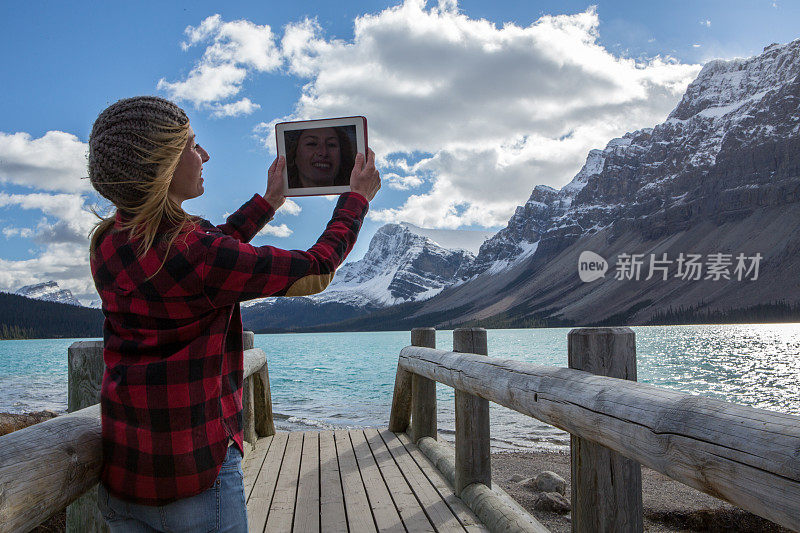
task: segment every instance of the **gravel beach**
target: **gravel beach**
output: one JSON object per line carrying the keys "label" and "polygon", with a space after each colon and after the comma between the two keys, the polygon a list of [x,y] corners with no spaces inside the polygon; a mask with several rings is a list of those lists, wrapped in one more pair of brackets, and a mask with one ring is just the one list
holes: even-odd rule
{"label": "gravel beach", "polygon": [[[648,532],[675,532],[698,531],[718,532],[783,533],[789,530],[673,480],[648,468],[642,467],[642,479],[644,530]],[[555,472],[566,481],[566,499],[570,500],[570,452],[505,452],[492,454],[492,481],[498,484],[533,516],[554,533],[571,533],[570,515],[538,510],[536,493],[525,487],[523,481],[517,482],[511,481],[512,477],[534,478],[543,471]]]}

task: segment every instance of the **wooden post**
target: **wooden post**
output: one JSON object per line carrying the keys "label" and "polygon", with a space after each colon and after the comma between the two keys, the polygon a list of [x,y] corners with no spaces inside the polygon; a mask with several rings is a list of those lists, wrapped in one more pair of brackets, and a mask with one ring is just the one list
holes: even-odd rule
{"label": "wooden post", "polygon": [[242,415],[243,423],[243,441],[255,447],[256,439],[254,405],[253,376],[251,375],[243,380],[243,388],[242,395],[243,411]]}
{"label": "wooden post", "polygon": [[[437,438],[437,415],[436,392],[436,381],[414,374],[412,378],[412,401],[411,436],[413,443],[424,437]],[[435,328],[414,328],[411,332],[411,345],[416,346],[435,348]]]}
{"label": "wooden post", "polygon": [[243,339],[242,337],[243,345],[243,350],[253,349],[254,345],[254,332],[250,331],[243,331]]}
{"label": "wooden post", "polygon": [[[252,375],[243,380],[242,404],[243,406],[243,440],[254,446],[257,438],[256,435],[255,424],[253,378]],[[251,331],[244,331],[242,340],[244,351],[254,348],[254,333]]]}
{"label": "wooden post", "polygon": [[257,372],[252,375],[253,383],[253,388],[255,419],[255,431],[258,437],[264,437],[274,435],[275,431],[271,399],[271,393],[267,361]]}
{"label": "wooden post", "polygon": [[[103,356],[103,341],[79,341],[72,344],[68,349],[68,412],[74,412],[100,402],[100,392],[105,366]],[[109,530],[97,506],[97,487],[96,485],[66,507],[66,531],[70,533],[74,532],[105,533]]]}
{"label": "wooden post", "polygon": [[406,432],[410,423],[411,415],[412,393],[412,374],[406,370],[402,369],[398,363],[389,421],[389,431],[396,433]]}
{"label": "wooden post", "polygon": [[[590,532],[643,532],[641,474],[640,464],[589,440],[571,436],[571,480],[572,531],[577,533]],[[593,374],[636,381],[636,363],[635,334],[630,328],[624,327],[606,328],[581,328],[571,330],[568,335],[568,351],[569,367],[589,372]]]}
{"label": "wooden post", "polygon": [[[455,465],[455,494],[460,495],[465,488],[475,482],[482,483],[491,489],[490,436],[489,402],[483,398],[455,389],[455,414],[456,436]],[[488,355],[487,333],[484,328],[458,328],[453,332],[453,352]]]}

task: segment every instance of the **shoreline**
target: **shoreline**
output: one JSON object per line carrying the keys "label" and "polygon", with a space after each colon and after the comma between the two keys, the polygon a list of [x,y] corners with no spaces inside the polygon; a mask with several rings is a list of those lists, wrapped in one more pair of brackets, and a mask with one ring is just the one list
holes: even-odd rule
{"label": "shoreline", "polygon": [[[649,468],[642,466],[642,492],[644,531],[658,533],[697,531],[756,533],[792,533],[788,529],[669,478]],[[524,481],[516,482],[510,479],[515,475],[533,479],[543,471],[555,472],[566,481],[566,500],[570,501],[570,451],[526,451],[522,452],[495,452],[491,454],[492,479],[533,516],[554,533],[571,533],[570,513],[562,514],[536,509],[536,494],[523,486]]]}

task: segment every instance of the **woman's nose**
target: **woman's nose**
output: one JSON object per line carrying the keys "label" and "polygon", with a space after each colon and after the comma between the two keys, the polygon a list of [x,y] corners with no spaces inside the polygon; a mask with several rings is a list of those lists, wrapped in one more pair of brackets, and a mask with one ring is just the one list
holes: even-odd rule
{"label": "woman's nose", "polygon": [[205,149],[201,147],[202,152],[201,157],[201,158],[204,164],[206,162],[210,159],[210,157],[208,153]]}

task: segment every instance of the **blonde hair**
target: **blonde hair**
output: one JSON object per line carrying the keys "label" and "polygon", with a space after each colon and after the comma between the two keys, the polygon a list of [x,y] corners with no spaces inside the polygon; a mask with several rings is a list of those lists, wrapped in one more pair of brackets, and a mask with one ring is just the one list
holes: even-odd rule
{"label": "blonde hair", "polygon": [[[165,261],[167,253],[177,238],[187,230],[193,228],[197,217],[188,214],[168,196],[169,188],[176,168],[189,139],[189,122],[182,125],[163,123],[145,136],[138,134],[135,135],[154,148],[133,145],[133,150],[142,156],[142,165],[155,165],[155,178],[145,183],[132,180],[116,181],[116,183],[130,183],[140,191],[142,200],[136,204],[119,200],[114,203],[118,211],[122,211],[126,217],[122,224],[121,230],[130,232],[130,241],[139,240],[137,255],[141,259],[156,243],[159,228],[165,221],[169,229],[165,232],[163,240],[166,244]],[[93,210],[100,220],[90,232],[90,254],[95,253],[103,235],[114,226],[116,213],[108,217],[104,217]],[[159,272],[163,266],[163,262],[149,279]]]}

